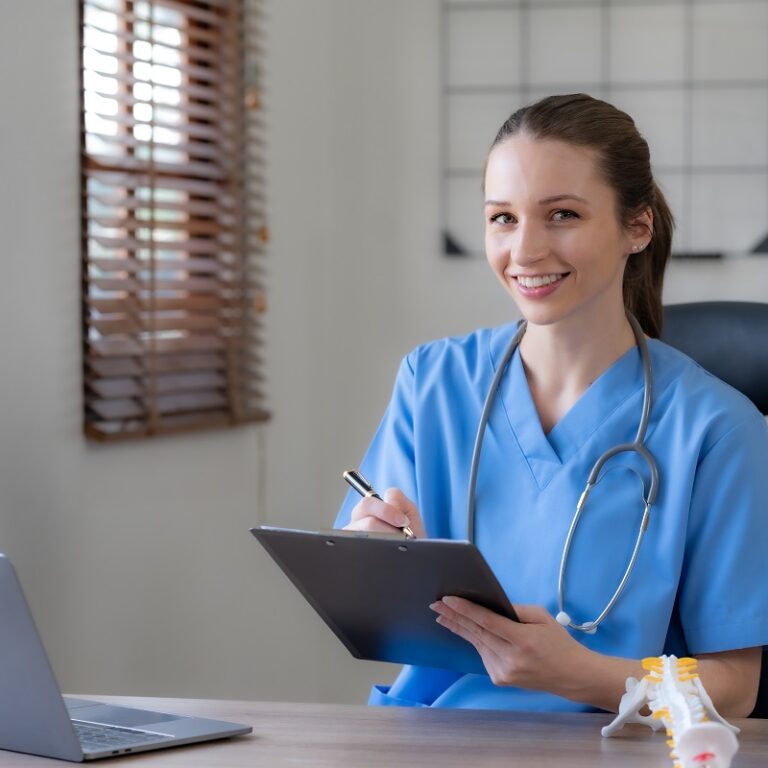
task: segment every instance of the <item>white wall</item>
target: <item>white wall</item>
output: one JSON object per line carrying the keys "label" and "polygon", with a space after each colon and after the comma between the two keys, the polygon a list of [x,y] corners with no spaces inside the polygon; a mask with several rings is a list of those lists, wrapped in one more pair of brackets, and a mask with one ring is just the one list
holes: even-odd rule
{"label": "white wall", "polygon": [[[318,416],[330,396],[310,382],[323,353],[309,329],[329,324],[315,319],[321,307],[317,282],[331,250],[327,195],[330,126],[326,95],[330,19],[328,3],[277,4],[272,16],[271,109],[274,117],[275,253],[268,353],[275,420],[264,429],[253,428],[111,446],[89,446],[80,435],[79,221],[77,4],[67,0],[5,4],[0,29],[0,102],[2,109],[0,156],[0,224],[4,280],[0,281],[0,550],[10,554],[18,569],[64,688],[76,691],[309,699],[362,698],[368,683],[355,679],[370,669],[359,665],[340,682],[328,670],[345,669],[346,653],[267,560],[246,529],[263,518],[294,523],[329,520],[338,501],[313,492],[319,472],[312,459],[324,427]],[[317,108],[321,150],[294,145],[304,131],[290,126],[311,105]],[[286,209],[298,192],[312,197],[301,203],[308,217]],[[270,453],[268,488],[259,488],[259,472],[265,470],[264,444]],[[317,82],[300,77],[307,61]],[[314,187],[299,188],[305,175],[316,179]],[[268,515],[257,503],[268,498]]]}
{"label": "white wall", "polygon": [[[439,257],[437,0],[274,0],[267,5],[270,221],[272,230],[267,360],[273,419],[267,426],[114,446],[89,446],[80,435],[77,19],[72,0],[5,3],[0,31],[0,231],[2,235],[0,298],[0,548],[15,561],[64,688],[71,691],[283,699],[362,701],[370,681],[390,678],[394,668],[352,660],[246,533],[252,523],[327,526],[344,491],[339,471],[357,462],[388,398],[398,360],[411,346],[428,338],[504,321],[516,315],[482,261],[451,262]],[[768,297],[768,265],[673,267],[667,298]]]}

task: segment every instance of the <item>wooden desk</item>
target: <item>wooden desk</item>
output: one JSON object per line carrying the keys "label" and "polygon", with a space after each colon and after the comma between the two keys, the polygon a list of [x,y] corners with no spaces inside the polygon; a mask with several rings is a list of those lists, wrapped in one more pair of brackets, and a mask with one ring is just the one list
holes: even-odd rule
{"label": "wooden desk", "polygon": [[[222,768],[280,768],[288,766],[340,768],[370,766],[385,768],[432,766],[436,768],[516,767],[585,768],[671,768],[663,732],[652,733],[647,727],[631,726],[612,739],[602,739],[599,728],[611,720],[607,715],[538,714],[467,710],[418,710],[359,706],[111,697],[90,697],[121,704],[236,721],[252,725],[255,732],[249,736],[99,761],[92,765],[137,766],[161,766],[165,768],[192,768],[199,766]],[[768,720],[745,720],[734,723],[741,727],[740,746],[732,768],[764,768],[768,763]],[[34,766],[66,766],[64,762],[0,751],[0,768],[30,768]]]}

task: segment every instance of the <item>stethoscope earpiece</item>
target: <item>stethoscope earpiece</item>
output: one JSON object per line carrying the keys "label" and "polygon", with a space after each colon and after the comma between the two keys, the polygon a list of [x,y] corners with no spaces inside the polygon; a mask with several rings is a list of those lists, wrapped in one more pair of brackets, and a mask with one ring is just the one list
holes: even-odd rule
{"label": "stethoscope earpiece", "polygon": [[570,616],[564,611],[561,611],[556,615],[555,619],[561,626],[566,627],[570,626],[571,622]]}

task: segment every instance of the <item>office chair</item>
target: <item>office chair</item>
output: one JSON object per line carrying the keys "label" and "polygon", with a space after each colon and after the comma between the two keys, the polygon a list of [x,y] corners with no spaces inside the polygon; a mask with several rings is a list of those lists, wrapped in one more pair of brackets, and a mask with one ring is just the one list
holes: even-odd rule
{"label": "office chair", "polygon": [[[762,414],[768,414],[768,304],[749,302],[714,301],[690,303],[665,306],[661,339],[696,360],[700,365],[750,398]],[[768,718],[768,647],[764,647],[758,696],[755,708],[750,717]],[[764,582],[759,588],[768,588]]]}

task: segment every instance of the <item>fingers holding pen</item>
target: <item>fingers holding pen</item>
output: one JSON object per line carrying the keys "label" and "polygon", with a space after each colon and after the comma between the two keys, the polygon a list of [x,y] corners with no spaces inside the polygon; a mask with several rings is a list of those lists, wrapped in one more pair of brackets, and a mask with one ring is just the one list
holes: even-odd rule
{"label": "fingers holding pen", "polygon": [[342,472],[343,479],[364,498],[352,509],[350,522],[344,529],[380,532],[390,532],[394,529],[402,532],[408,537],[426,537],[426,532],[416,505],[397,488],[389,488],[384,494],[383,498],[374,489],[367,479],[356,468]]}
{"label": "fingers holding pen", "polygon": [[352,509],[350,522],[344,529],[376,532],[394,532],[399,531],[403,528],[410,525],[411,521],[409,517],[399,506],[390,503],[386,500],[387,492],[384,499],[373,496],[368,496],[364,498]]}
{"label": "fingers holding pen", "polygon": [[426,538],[426,531],[416,505],[397,488],[388,488],[381,497],[377,494],[365,496],[352,510],[350,522],[344,529],[383,533],[402,532],[420,538]]}
{"label": "fingers holding pen", "polygon": [[409,522],[406,524],[416,538],[427,538],[426,530],[417,506],[398,488],[392,487],[384,491],[383,496],[383,500],[388,504],[398,509]]}

